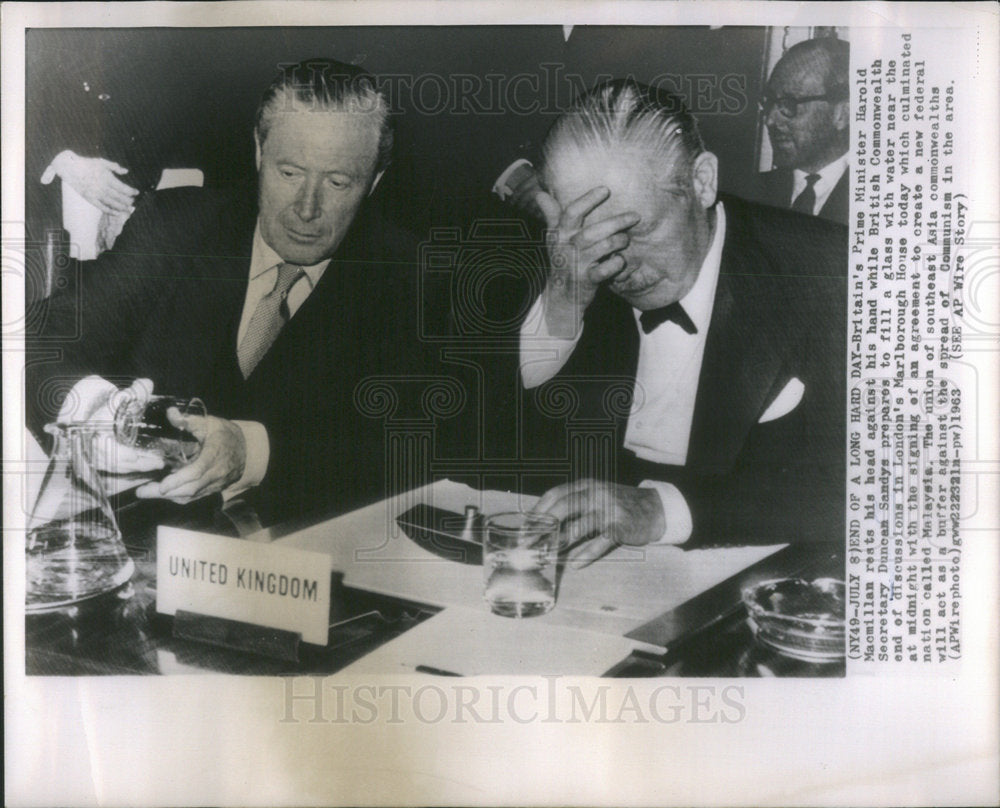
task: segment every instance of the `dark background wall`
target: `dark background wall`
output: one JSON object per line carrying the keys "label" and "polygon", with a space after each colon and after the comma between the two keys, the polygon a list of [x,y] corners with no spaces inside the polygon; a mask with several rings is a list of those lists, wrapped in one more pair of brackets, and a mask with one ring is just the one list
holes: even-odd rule
{"label": "dark background wall", "polygon": [[470,27],[237,28],[169,29],[35,29],[28,32],[26,107],[28,185],[62,147],[123,160],[136,180],[165,166],[203,168],[209,185],[253,183],[252,119],[259,95],[282,65],[322,55],[361,65],[387,80],[393,106],[399,113],[398,157],[377,193],[393,214],[421,234],[434,224],[463,224],[494,209],[488,192],[497,173],[516,155],[531,155],[552,120],[576,93],[599,79],[631,75],[641,81],[656,81],[682,94],[699,117],[707,145],[720,156],[723,189],[749,198],[754,195],[757,113],[765,48],[765,28],[681,28],[576,26],[567,42],[560,26]]}

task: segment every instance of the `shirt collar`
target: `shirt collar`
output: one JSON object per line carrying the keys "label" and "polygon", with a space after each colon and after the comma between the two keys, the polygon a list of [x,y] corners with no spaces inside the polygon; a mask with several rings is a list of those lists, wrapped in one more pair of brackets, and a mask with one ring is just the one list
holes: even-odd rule
{"label": "shirt collar", "polygon": [[694,285],[679,302],[698,330],[698,334],[703,336],[707,331],[710,322],[721,264],[722,252],[726,228],[726,218],[723,204],[720,200],[715,206],[716,216],[716,225],[711,244],[705,257]]}
{"label": "shirt collar", "polygon": [[820,179],[815,182],[814,189],[818,197],[823,189],[832,188],[840,179],[847,168],[848,162],[848,153],[846,152],[838,158],[817,171],[809,172],[797,168],[793,170],[796,186],[800,185],[805,186],[807,175],[812,174],[819,175]]}
{"label": "shirt collar", "polygon": [[[716,225],[710,246],[701,266],[695,283],[685,296],[678,301],[697,329],[697,334],[692,336],[704,337],[709,326],[714,303],[715,293],[721,265],[722,252],[726,228],[726,218],[723,204],[720,200],[715,206],[716,216]],[[632,308],[637,324],[642,313],[641,310]]]}
{"label": "shirt collar", "polygon": [[[253,282],[271,270],[274,270],[285,261],[266,243],[260,231],[259,220],[254,232],[249,280]],[[327,259],[318,264],[302,267],[309,281],[311,289],[315,287],[331,260]],[[271,287],[277,282],[277,272],[275,272]]]}

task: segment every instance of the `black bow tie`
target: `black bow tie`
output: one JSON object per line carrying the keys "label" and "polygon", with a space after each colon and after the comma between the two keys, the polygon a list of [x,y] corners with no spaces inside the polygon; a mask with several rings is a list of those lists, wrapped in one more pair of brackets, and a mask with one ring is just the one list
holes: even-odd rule
{"label": "black bow tie", "polygon": [[648,334],[664,322],[670,321],[675,323],[688,334],[697,334],[697,328],[679,302],[675,302],[663,307],[642,312],[639,319],[644,333]]}

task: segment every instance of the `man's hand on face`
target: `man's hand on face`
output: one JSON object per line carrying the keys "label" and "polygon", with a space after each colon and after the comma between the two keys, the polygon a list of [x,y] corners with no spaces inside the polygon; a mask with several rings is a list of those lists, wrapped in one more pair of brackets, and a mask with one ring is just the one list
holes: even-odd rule
{"label": "man's hand on face", "polygon": [[586,566],[609,552],[620,544],[639,546],[655,541],[663,535],[666,525],[661,499],[655,490],[602,482],[591,479],[583,479],[550,489],[538,502],[532,510],[554,515],[561,521],[564,546],[571,548],[569,558],[572,566],[578,568]]}
{"label": "man's hand on face", "polygon": [[607,187],[598,187],[590,190],[563,209],[554,197],[543,191],[536,194],[534,200],[544,215],[549,231],[549,247],[550,271],[543,294],[548,330],[553,336],[572,337],[576,334],[583,314],[602,282],[628,269],[622,252],[629,244],[628,230],[640,221],[639,214],[628,211],[584,226],[584,219],[609,198],[610,192]]}
{"label": "man's hand on face", "polygon": [[193,462],[168,475],[158,482],[152,482],[137,488],[136,495],[140,498],[164,498],[183,504],[224,490],[242,477],[246,462],[246,445],[242,430],[231,421],[211,416],[182,416],[176,408],[170,408],[167,413],[170,423],[191,433],[202,442],[201,452]]}

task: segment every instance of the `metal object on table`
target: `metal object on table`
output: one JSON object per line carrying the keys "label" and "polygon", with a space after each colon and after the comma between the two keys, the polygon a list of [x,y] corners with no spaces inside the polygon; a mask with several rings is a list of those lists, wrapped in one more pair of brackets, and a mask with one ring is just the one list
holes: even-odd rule
{"label": "metal object on table", "polygon": [[421,503],[401,514],[396,521],[410,539],[423,548],[447,560],[473,565],[483,565],[483,550],[480,536],[482,529],[483,519],[476,506],[470,505],[466,507],[464,515]]}

